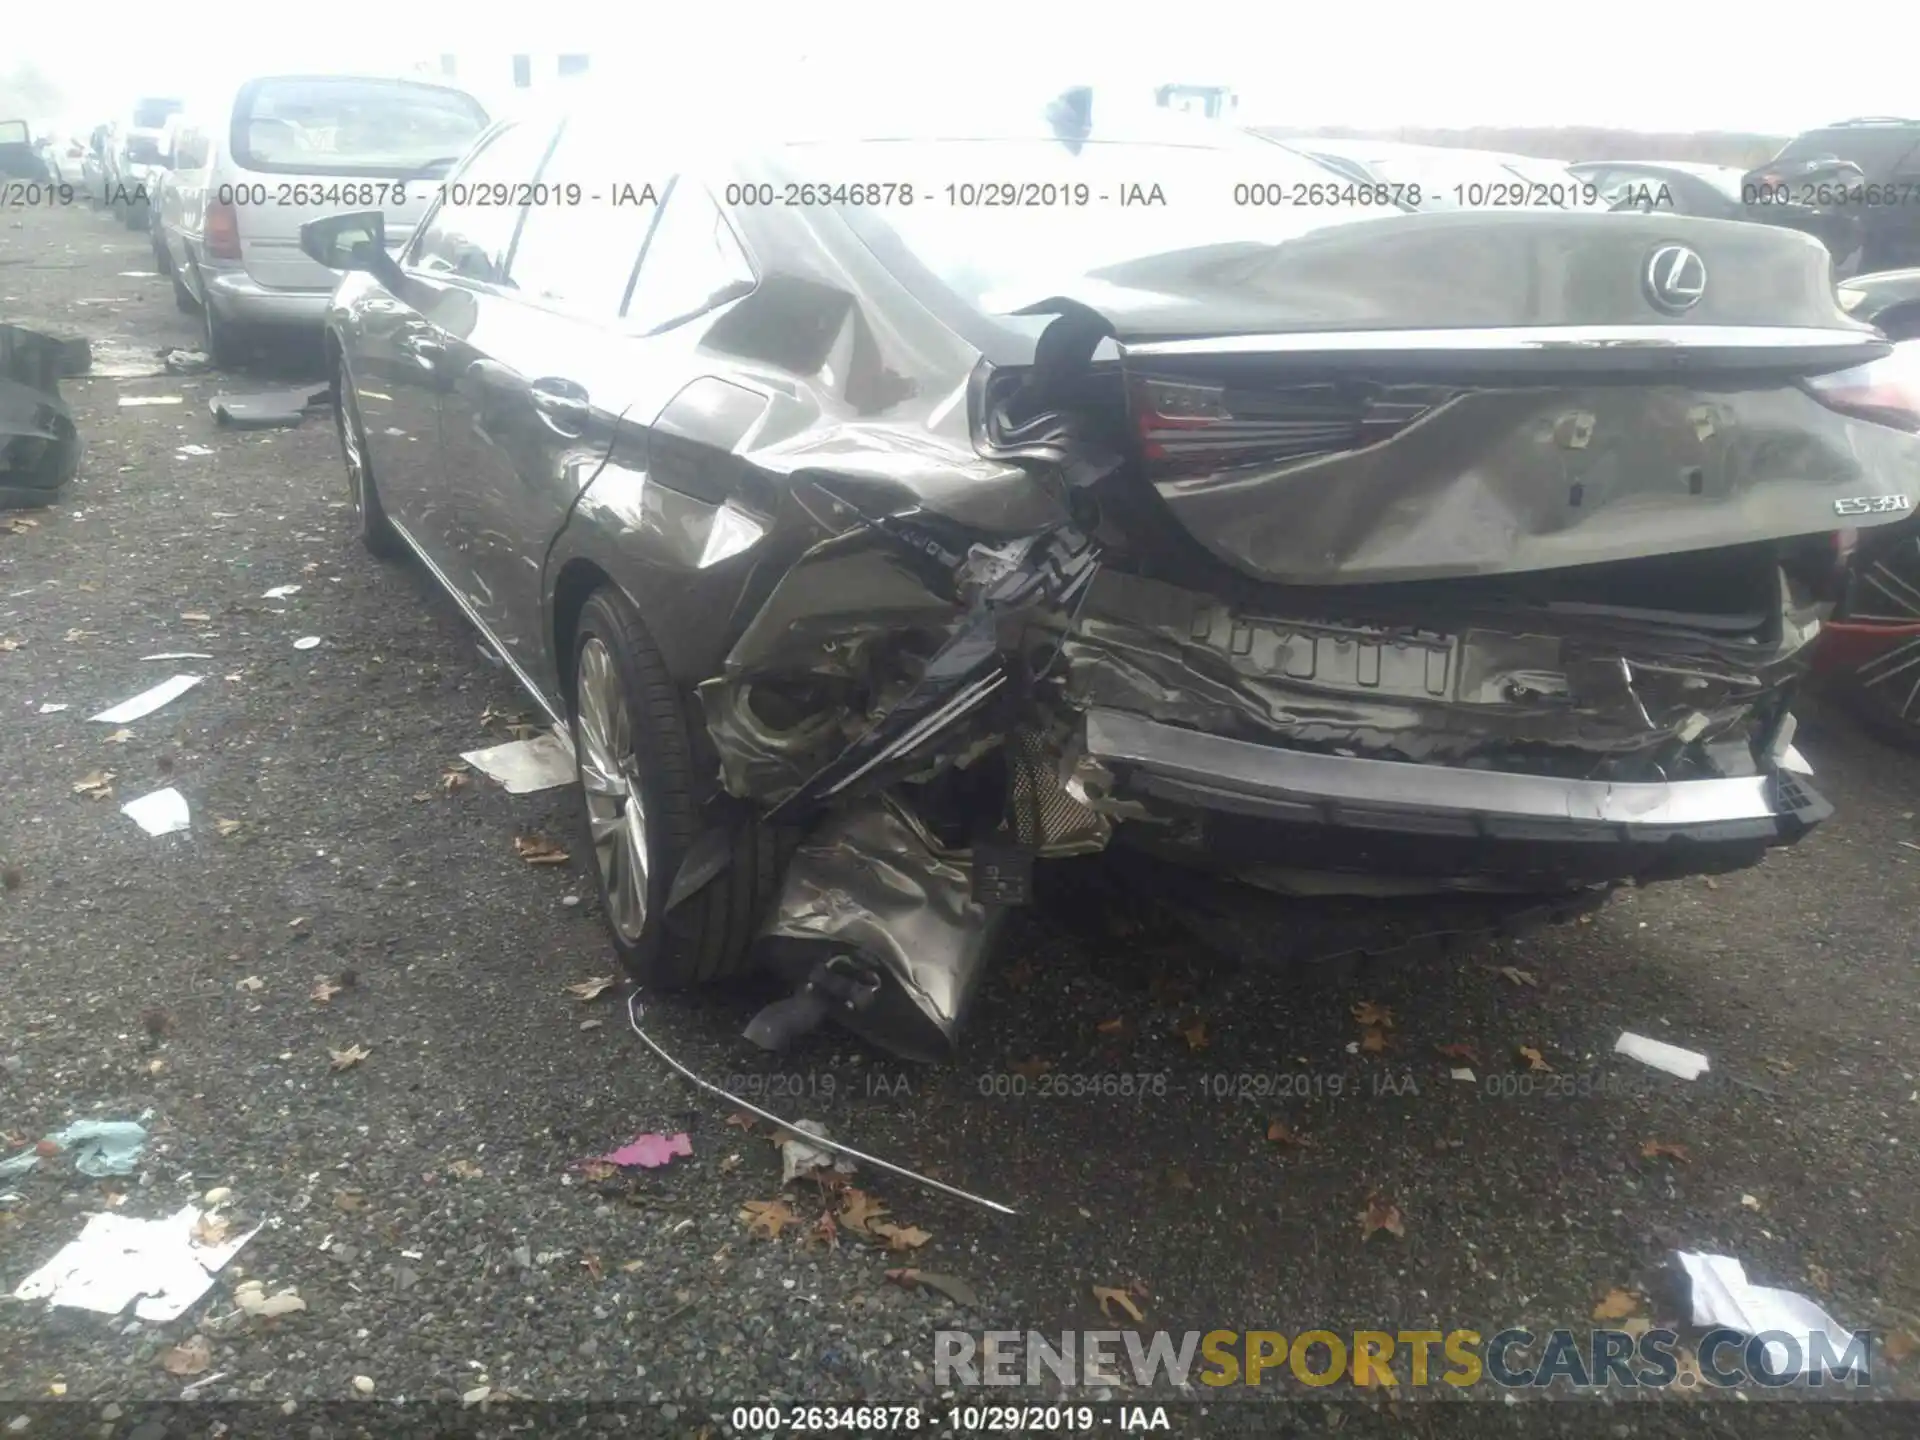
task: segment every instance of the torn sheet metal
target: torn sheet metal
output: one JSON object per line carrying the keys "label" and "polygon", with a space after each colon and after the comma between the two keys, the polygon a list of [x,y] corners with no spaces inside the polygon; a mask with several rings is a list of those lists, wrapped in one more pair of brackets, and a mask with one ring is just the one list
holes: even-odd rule
{"label": "torn sheet metal", "polygon": [[[878,986],[830,1012],[840,1023],[903,1055],[931,1060],[948,1057],[969,1009],[1005,910],[974,902],[967,859],[936,854],[920,830],[884,797],[875,797],[829,815],[791,858],[780,895],[763,930],[764,938],[821,942],[829,952],[850,952],[862,965],[878,967]],[[784,969],[810,969],[822,951],[801,951]]]}
{"label": "torn sheet metal", "polygon": [[209,410],[218,425],[227,428],[243,430],[298,427],[307,414],[331,407],[331,390],[324,387],[319,389],[301,388],[242,394],[218,393],[209,400]]}
{"label": "torn sheet metal", "polygon": [[[1691,1281],[1693,1324],[1704,1327],[1726,1327],[1750,1336],[1783,1336],[1763,1342],[1770,1375],[1804,1376],[1810,1372],[1815,1348],[1821,1344],[1836,1363],[1848,1358],[1852,1335],[1813,1301],[1794,1292],[1750,1283],[1738,1258],[1703,1253],[1675,1252]],[[1862,1349],[1859,1357],[1865,1362],[1868,1353]]]}
{"label": "torn sheet metal", "polygon": [[203,680],[202,676],[181,674],[174,677],[117,705],[90,717],[90,721],[118,725],[132,722],[156,711],[185,693]]}
{"label": "torn sheet metal", "polygon": [[148,1323],[166,1323],[182,1316],[210,1290],[214,1276],[258,1233],[258,1228],[216,1246],[204,1246],[193,1238],[204,1211],[190,1203],[167,1219],[143,1220],[109,1212],[90,1216],[80,1235],[19,1284],[12,1295],[19,1300],[48,1300],[51,1304],[118,1316],[132,1303],[137,1318]]}
{"label": "torn sheet metal", "polygon": [[122,813],[135,821],[150,836],[162,836],[190,828],[190,814],[187,801],[175,788],[168,787],[140,797],[122,806]]}
{"label": "torn sheet metal", "polygon": [[[668,1052],[640,1024],[646,1012],[638,991],[631,991],[627,999],[630,1026],[643,1043],[672,1069],[698,1088],[725,1101],[737,1110],[750,1114],[782,1130],[793,1131],[800,1123],[787,1120],[702,1078]],[[1011,1215],[1018,1213],[1010,1206],[991,1200],[861,1151],[840,1141],[808,1131],[809,1144],[977,1205],[998,1214]]]}
{"label": "torn sheet metal", "polygon": [[509,794],[526,794],[572,784],[576,779],[574,752],[569,738],[556,728],[528,738],[461,754],[461,759],[499,783]]}
{"label": "torn sheet metal", "polygon": [[57,337],[16,325],[0,323],[0,509],[36,508],[53,502],[75,475],[81,454],[79,434],[68,405],[58,391],[64,346]]}

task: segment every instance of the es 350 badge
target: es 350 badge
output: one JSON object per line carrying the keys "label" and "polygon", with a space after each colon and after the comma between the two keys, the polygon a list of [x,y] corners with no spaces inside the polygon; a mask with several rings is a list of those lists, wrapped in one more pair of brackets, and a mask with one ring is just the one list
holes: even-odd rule
{"label": "es 350 badge", "polygon": [[1910,498],[1906,493],[1887,495],[1838,498],[1834,502],[1835,513],[1842,516],[1854,516],[1908,511],[1912,508]]}

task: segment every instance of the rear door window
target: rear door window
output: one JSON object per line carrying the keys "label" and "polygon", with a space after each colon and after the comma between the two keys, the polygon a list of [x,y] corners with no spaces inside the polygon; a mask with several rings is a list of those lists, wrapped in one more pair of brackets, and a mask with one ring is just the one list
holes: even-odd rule
{"label": "rear door window", "polygon": [[665,192],[667,177],[648,174],[645,148],[591,123],[575,120],[564,130],[529,197],[530,203],[512,251],[507,283],[527,299],[588,316],[612,319],[621,315],[641,253]]}
{"label": "rear door window", "polygon": [[691,177],[681,177],[669,192],[645,248],[625,318],[642,333],[657,333],[690,320],[751,290],[756,282],[752,266],[726,218],[707,190]]}
{"label": "rear door window", "polygon": [[522,211],[524,193],[537,177],[552,141],[552,126],[520,122],[500,129],[448,180],[442,200],[428,215],[416,234],[407,263],[427,273],[453,275],[485,283],[496,283],[501,279]]}
{"label": "rear door window", "polygon": [[349,77],[276,77],[253,82],[241,92],[233,114],[230,148],[235,161],[245,169],[269,173],[361,175],[397,179],[444,173],[485,129],[489,118],[476,100],[458,90],[407,81]]}

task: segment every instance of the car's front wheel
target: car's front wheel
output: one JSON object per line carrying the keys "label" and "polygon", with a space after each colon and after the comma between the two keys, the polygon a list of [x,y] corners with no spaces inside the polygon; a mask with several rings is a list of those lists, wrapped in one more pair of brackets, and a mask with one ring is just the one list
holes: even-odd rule
{"label": "car's front wheel", "polygon": [[1823,643],[1844,647],[1845,662],[1831,676],[1847,706],[1867,729],[1893,744],[1920,751],[1920,635],[1914,628],[1920,625],[1920,531],[1911,521],[1899,527],[1904,533],[1856,562],[1846,598]]}
{"label": "car's front wheel", "polygon": [[395,558],[404,551],[404,542],[384,511],[369,461],[365,431],[358,411],[356,395],[343,358],[335,361],[334,386],[334,413],[355,521],[363,545],[379,558]]}
{"label": "car's front wheel", "polygon": [[608,585],[591,595],[578,619],[572,658],[572,723],[577,772],[583,795],[587,844],[611,938],[629,976],[642,986],[676,990],[732,974],[742,969],[778,870],[771,837],[750,824],[734,837],[730,863],[720,874],[669,914],[665,908],[679,867],[695,839],[699,820],[698,787],[689,732],[679,691],[628,599]]}

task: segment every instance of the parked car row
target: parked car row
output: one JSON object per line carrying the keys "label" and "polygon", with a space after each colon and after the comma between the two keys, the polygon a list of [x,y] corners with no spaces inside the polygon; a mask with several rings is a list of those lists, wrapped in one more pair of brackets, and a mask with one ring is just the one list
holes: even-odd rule
{"label": "parked car row", "polygon": [[[1920,395],[1903,388],[1909,354],[1841,308],[1826,251],[1792,229],[1578,205],[1477,205],[1461,161],[1346,147],[1319,157],[1216,121],[1103,115],[1078,91],[1040,109],[866,107],[864,120],[739,108],[725,137],[650,122],[640,99],[489,127],[403,243],[377,205],[309,220],[301,245],[342,280],[324,316],[344,466],[359,534],[376,554],[417,556],[574,744],[590,852],[615,947],[642,986],[687,986],[770,965],[795,985],[748,1029],[769,1046],[830,1017],[905,1055],[937,1055],[955,1039],[1004,917],[1054,861],[1101,852],[1147,858],[1157,888],[1558,911],[1622,884],[1744,868],[1828,814],[1793,743],[1792,703],[1819,620],[1847,583],[1845,532],[1864,551],[1908,520],[1920,461]],[[1147,176],[1208,202],[1127,212],[1093,202]],[[1088,202],[1044,208],[954,202],[981,178]],[[1380,204],[1359,173],[1436,175],[1441,201]],[[1227,205],[1252,174],[1320,196],[1306,205]],[[878,197],[858,176],[912,179],[911,204]],[[624,173],[652,181],[629,205],[594,180]],[[1497,156],[1492,170],[1532,187],[1542,166]]]}

